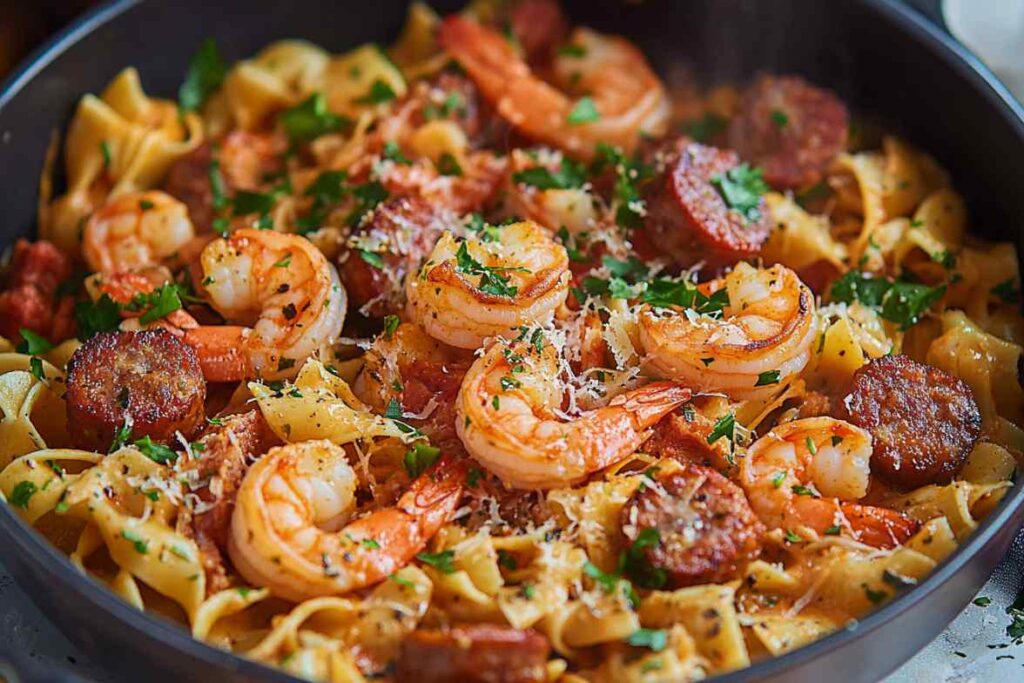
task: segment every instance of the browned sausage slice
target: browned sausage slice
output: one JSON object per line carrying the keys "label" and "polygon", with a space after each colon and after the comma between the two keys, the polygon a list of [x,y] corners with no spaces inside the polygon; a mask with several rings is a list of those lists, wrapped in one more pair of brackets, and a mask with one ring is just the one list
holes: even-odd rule
{"label": "browned sausage slice", "polygon": [[623,508],[621,515],[621,525],[626,538],[633,541],[646,529],[656,529],[659,533],[659,542],[644,549],[647,559],[653,567],[663,570],[671,588],[711,582],[720,582],[733,578],[745,563],[757,557],[760,551],[764,527],[752,511],[741,489],[712,468],[686,463],[680,470],[655,475],[658,487],[645,486],[638,489]]}
{"label": "browned sausage slice", "polygon": [[529,683],[547,680],[546,665],[550,651],[550,645],[546,637],[535,631],[488,624],[458,626],[444,630],[418,630],[411,633],[404,640],[396,666],[397,680],[424,683]]}
{"label": "browned sausage slice", "polygon": [[779,76],[762,74],[745,92],[739,107],[740,113],[731,121],[728,133],[729,144],[744,159],[762,168],[768,182],[776,188],[801,188],[819,182],[828,166],[845,145],[848,128],[848,113],[842,102],[831,92],[811,85],[801,78],[793,76]]}
{"label": "browned sausage slice", "polygon": [[729,206],[715,183],[741,163],[734,152],[687,141],[681,141],[665,155],[665,172],[651,183],[646,194],[647,208],[645,226],[658,246],[668,252],[681,267],[689,267],[704,261],[707,269],[713,271],[754,255],[759,252],[770,231],[770,219],[763,197],[746,215]]}
{"label": "browned sausage slice", "polygon": [[117,431],[130,417],[134,439],[146,436],[161,443],[171,442],[178,430],[186,437],[192,435],[203,420],[206,387],[195,351],[165,330],[154,329],[138,332],[116,331],[95,336],[75,351],[68,364],[66,397],[69,428],[73,443],[78,447],[91,450],[107,451]]}
{"label": "browned sausage slice", "polygon": [[904,489],[949,482],[963,464],[980,433],[981,423],[980,411],[970,388],[961,380],[938,368],[917,362],[904,355],[879,357],[858,370],[854,377],[851,390],[839,405],[849,421],[869,431],[873,439],[872,472],[894,485]]}
{"label": "browned sausage slice", "polygon": [[431,250],[444,228],[438,212],[425,200],[416,196],[407,196],[386,201],[377,207],[365,222],[356,228],[354,244],[360,244],[364,238],[368,244],[381,245],[379,250],[373,250],[368,254],[357,248],[344,251],[339,274],[354,307],[370,317],[379,317],[391,313],[400,313],[404,306],[402,284],[407,273],[418,266]]}
{"label": "browned sausage slice", "polygon": [[227,541],[227,534],[238,489],[250,462],[279,442],[258,409],[245,413],[221,418],[216,425],[211,425],[197,443],[192,444],[192,458],[180,468],[180,476],[189,489],[203,501],[202,511],[194,513],[187,507],[181,510],[176,523],[180,531],[195,539],[200,550],[201,558],[207,579],[207,593],[212,594],[231,586],[222,553]]}

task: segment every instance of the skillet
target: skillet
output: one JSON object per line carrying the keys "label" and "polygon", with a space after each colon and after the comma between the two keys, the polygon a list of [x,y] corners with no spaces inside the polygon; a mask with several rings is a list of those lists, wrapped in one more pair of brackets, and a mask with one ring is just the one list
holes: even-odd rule
{"label": "skillet", "polygon": [[[968,200],[973,229],[989,239],[1010,240],[1024,252],[1024,194],[1017,185],[1024,176],[1024,110],[976,59],[910,10],[885,0],[771,0],[652,0],[643,4],[568,0],[566,9],[576,22],[628,36],[638,42],[663,74],[669,62],[688,62],[706,83],[743,80],[760,70],[797,73],[838,92],[855,112],[870,112],[889,128],[937,156]],[[183,75],[188,58],[205,36],[215,36],[229,60],[248,56],[276,38],[305,37],[335,53],[369,40],[385,41],[396,35],[404,15],[405,0],[380,0],[366,4],[319,0],[222,0],[214,4],[196,0],[166,3],[120,0],[89,13],[34,54],[0,90],[0,187],[4,187],[4,210],[0,217],[0,245],[34,232],[37,182],[51,133],[64,128],[81,93],[99,91],[124,65],[138,66],[147,91],[172,97]],[[288,675],[193,641],[184,630],[160,618],[138,612],[73,568],[67,558],[0,504],[0,546],[4,563],[46,614],[92,658],[119,678],[152,680],[291,681]],[[1018,481],[995,511],[954,555],[918,586],[860,621],[800,650],[715,679],[723,683],[747,681],[816,681],[829,674],[845,681],[878,681],[934,638],[970,600],[1005,553],[1024,516],[1024,484]],[[34,671],[31,680],[74,680],[71,674]],[[441,12],[459,8],[461,0],[431,2]]]}

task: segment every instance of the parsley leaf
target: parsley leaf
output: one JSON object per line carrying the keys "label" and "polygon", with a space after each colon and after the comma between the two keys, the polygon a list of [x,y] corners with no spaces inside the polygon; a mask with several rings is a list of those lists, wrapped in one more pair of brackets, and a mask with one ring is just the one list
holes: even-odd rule
{"label": "parsley leaf", "polygon": [[724,437],[730,441],[734,441],[735,425],[735,414],[730,412],[724,415],[717,420],[712,430],[706,439],[708,444],[713,444],[720,439]]}
{"label": "parsley leaf", "polygon": [[835,301],[850,303],[857,301],[865,305],[879,310],[880,316],[885,320],[899,324],[901,330],[905,330],[917,322],[926,311],[943,296],[946,290],[945,285],[934,287],[918,283],[895,281],[854,270],[851,270],[838,279],[831,288],[831,298]]}
{"label": "parsley leaf", "polygon": [[438,553],[421,552],[416,555],[416,558],[425,564],[432,567],[445,574],[451,574],[455,572],[454,561],[454,550],[446,550]]}
{"label": "parsley leaf", "polygon": [[403,464],[411,479],[415,479],[429,469],[437,462],[440,457],[441,453],[440,449],[424,443],[415,443],[412,448],[404,454]]}
{"label": "parsley leaf", "polygon": [[541,190],[558,189],[572,189],[582,187],[586,182],[586,174],[584,168],[579,164],[567,158],[563,158],[559,170],[552,171],[544,167],[534,167],[513,173],[513,182],[532,186]]}
{"label": "parsley leaf", "polygon": [[208,37],[200,46],[196,53],[190,58],[185,78],[178,92],[179,105],[182,111],[189,112],[198,110],[209,96],[220,87],[228,72],[228,67],[221,55],[215,40]]}
{"label": "parsley leaf", "polygon": [[35,483],[26,480],[18,483],[13,489],[9,498],[11,504],[27,510],[30,498],[37,492],[38,488]]}
{"label": "parsley leaf", "polygon": [[37,355],[45,353],[55,348],[48,340],[29,329],[23,327],[18,330],[23,340],[16,348],[18,353],[29,355]]}
{"label": "parsley leaf", "polygon": [[328,111],[326,99],[320,91],[311,95],[301,103],[282,112],[279,119],[289,138],[293,144],[306,143],[323,135],[340,131],[352,124],[348,119]]}
{"label": "parsley leaf", "polygon": [[121,537],[133,544],[135,551],[140,554],[148,554],[148,543],[140,534],[128,529],[122,529],[121,534],[120,532]]}
{"label": "parsley leaf", "polygon": [[664,650],[667,645],[667,640],[668,634],[666,630],[659,630],[640,628],[628,637],[627,641],[629,645],[636,647],[646,647],[657,653]]}
{"label": "parsley leaf", "polygon": [[594,122],[600,120],[600,114],[593,100],[586,96],[579,99],[575,104],[567,117],[567,122],[573,125],[577,125]]}
{"label": "parsley leaf", "polygon": [[171,313],[183,307],[180,294],[180,286],[174,283],[168,283],[147,294],[137,294],[126,307],[127,310],[136,311],[147,309],[139,318],[140,324],[148,324],[165,317]]}
{"label": "parsley leaf", "polygon": [[397,95],[390,85],[380,79],[376,79],[371,85],[366,95],[356,99],[355,102],[361,104],[381,104],[395,99]]}
{"label": "parsley leaf", "polygon": [[766,386],[769,385],[778,384],[780,380],[780,370],[773,370],[760,373],[754,387]]}
{"label": "parsley leaf", "polygon": [[393,141],[387,141],[383,148],[383,157],[396,163],[402,165],[409,165],[412,163],[410,159],[403,154],[398,144]]}
{"label": "parsley leaf", "polygon": [[153,442],[150,436],[147,435],[134,442],[134,446],[144,455],[155,462],[162,465],[174,463],[178,457],[177,453],[167,446]]}
{"label": "parsley leaf", "polygon": [[758,206],[763,194],[769,190],[768,185],[764,182],[762,169],[752,168],[745,162],[723,173],[713,176],[710,181],[718,190],[730,208],[735,209],[750,221],[757,221],[761,219],[762,215]]}
{"label": "parsley leaf", "polygon": [[385,340],[390,340],[399,326],[401,322],[400,318],[396,315],[386,315],[384,319],[384,328],[383,332]]}
{"label": "parsley leaf", "polygon": [[100,333],[117,329],[121,322],[120,307],[109,295],[103,294],[96,302],[86,301],[80,301],[75,304],[74,312],[79,332],[79,338],[84,341]]}

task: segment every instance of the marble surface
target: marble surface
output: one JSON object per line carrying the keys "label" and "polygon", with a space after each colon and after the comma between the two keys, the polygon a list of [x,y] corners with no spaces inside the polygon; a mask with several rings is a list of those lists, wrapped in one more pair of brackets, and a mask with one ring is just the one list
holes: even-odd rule
{"label": "marble surface", "polygon": [[[987,606],[969,605],[944,633],[889,677],[884,683],[964,683],[1024,680],[1024,645],[1011,643],[1005,632],[1010,619],[1005,611],[1024,587],[1024,580],[1020,568],[1024,566],[1024,530],[1017,537],[1010,551],[979,595],[992,600]],[[20,652],[31,670],[21,677],[23,682],[60,681],[64,683],[79,680],[89,683],[117,683],[124,680],[91,664],[45,617],[5,571],[0,560],[0,681],[4,680],[4,654]]]}

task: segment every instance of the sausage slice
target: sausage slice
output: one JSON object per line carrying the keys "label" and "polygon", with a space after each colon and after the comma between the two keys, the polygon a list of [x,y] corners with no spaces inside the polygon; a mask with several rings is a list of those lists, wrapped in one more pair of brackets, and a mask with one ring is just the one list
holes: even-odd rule
{"label": "sausage slice", "polygon": [[747,90],[739,107],[740,113],[731,121],[728,133],[729,144],[744,159],[762,168],[767,181],[776,188],[800,188],[819,182],[828,166],[845,145],[848,129],[848,114],[845,106],[832,92],[815,87],[799,77],[761,74]]}
{"label": "sausage slice", "polygon": [[397,680],[424,683],[529,683],[547,680],[546,665],[550,652],[550,645],[546,637],[534,630],[522,630],[490,624],[459,626],[443,630],[416,630],[405,638],[396,666]]}
{"label": "sausage slice", "polygon": [[77,349],[68,363],[66,399],[70,434],[75,447],[106,452],[118,430],[130,417],[134,439],[148,436],[156,442],[170,443],[178,430],[186,437],[191,436],[203,420],[206,387],[195,351],[165,330],[154,329],[137,332],[117,331],[97,335]]}
{"label": "sausage slice", "polygon": [[370,249],[371,254],[365,254],[359,247],[345,251],[339,269],[339,274],[353,305],[365,315],[377,317],[401,312],[404,306],[402,287],[406,274],[421,262],[431,250],[445,226],[437,210],[425,200],[416,196],[407,196],[386,201],[377,207],[364,223],[355,229],[353,244],[360,245],[367,244],[380,245],[378,249]]}
{"label": "sausage slice", "polygon": [[687,463],[680,470],[655,475],[658,486],[641,486],[627,502],[621,513],[621,525],[627,539],[634,540],[646,529],[657,529],[658,543],[644,548],[645,557],[652,566],[665,571],[669,587],[681,587],[703,583],[724,581],[734,577],[745,563],[756,558],[760,552],[764,527],[750,507],[742,490],[715,470],[703,466]]}
{"label": "sausage slice", "polygon": [[768,237],[771,225],[764,199],[760,198],[753,210],[743,213],[729,206],[715,183],[741,163],[735,152],[682,140],[676,144],[676,149],[665,154],[665,172],[651,183],[646,193],[647,207],[645,226],[659,246],[669,252],[680,266],[686,268],[703,261],[709,270],[716,270],[757,254]]}
{"label": "sausage slice", "polygon": [[980,433],[981,415],[970,387],[961,380],[938,368],[917,362],[903,354],[875,359],[855,372],[850,392],[840,403],[849,421],[869,431],[873,440],[872,472],[895,486],[906,489],[949,482],[965,461]]}

